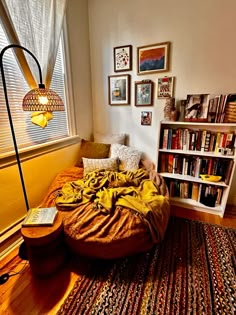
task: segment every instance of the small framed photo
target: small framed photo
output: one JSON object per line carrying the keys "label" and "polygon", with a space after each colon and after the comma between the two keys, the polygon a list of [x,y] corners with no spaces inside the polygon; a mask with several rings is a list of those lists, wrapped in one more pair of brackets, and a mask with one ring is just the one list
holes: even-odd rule
{"label": "small framed photo", "polygon": [[135,106],[152,106],[153,104],[153,97],[154,83],[150,80],[145,80],[141,81],[135,82]]}
{"label": "small framed photo", "polygon": [[116,72],[127,71],[132,70],[132,45],[126,45],[128,46],[124,46],[114,47],[114,71]]}
{"label": "small framed photo", "polygon": [[185,108],[185,116],[184,121],[201,122],[207,122],[208,118],[209,95],[209,94],[192,94],[187,96]]}
{"label": "small framed photo", "polygon": [[149,74],[159,72],[165,72],[169,70],[169,58],[170,42],[164,42],[162,43],[156,44],[138,47],[137,50],[137,74]]}
{"label": "small framed photo", "polygon": [[152,112],[150,111],[142,111],[141,114],[141,125],[151,125],[152,121]]}
{"label": "small framed photo", "polygon": [[108,76],[108,91],[109,95],[108,96],[110,105],[126,105],[130,104],[130,75],[126,74],[127,75],[114,75]]}
{"label": "small framed photo", "polygon": [[157,91],[157,98],[168,98],[173,97],[174,81],[174,77],[164,77],[162,78],[158,78]]}

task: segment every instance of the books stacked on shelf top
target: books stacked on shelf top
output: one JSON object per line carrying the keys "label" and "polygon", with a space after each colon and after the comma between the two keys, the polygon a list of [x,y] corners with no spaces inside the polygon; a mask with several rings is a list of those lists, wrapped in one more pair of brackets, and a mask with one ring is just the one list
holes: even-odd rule
{"label": "books stacked on shelf top", "polygon": [[227,94],[223,95],[219,95],[215,96],[209,100],[208,109],[208,122],[213,123],[232,123],[236,122],[236,94]]}
{"label": "books stacked on shelf top", "polygon": [[28,212],[22,224],[23,227],[40,226],[52,226],[54,223],[58,212],[56,208],[57,207],[50,207],[48,208],[31,208]]}

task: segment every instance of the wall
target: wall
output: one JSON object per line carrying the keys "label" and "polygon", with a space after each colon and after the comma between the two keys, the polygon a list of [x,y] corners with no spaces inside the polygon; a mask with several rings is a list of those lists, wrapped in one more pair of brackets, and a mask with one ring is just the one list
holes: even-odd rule
{"label": "wall", "polygon": [[[45,155],[41,155],[31,159],[26,160],[21,163],[23,172],[27,195],[30,207],[35,207],[39,205],[43,198],[51,182],[58,172],[76,163],[78,154],[79,144],[75,144],[64,148],[53,151]],[[1,217],[0,224],[0,234],[10,226],[16,223],[26,215],[26,207],[24,201],[22,189],[18,172],[18,169],[16,164],[4,168],[0,168],[0,173],[1,191],[0,195],[1,201],[1,208],[0,213]]]}
{"label": "wall", "polygon": [[[164,101],[155,97],[154,107],[139,108],[134,106],[134,81],[139,81],[145,79],[150,79],[156,82],[158,77],[169,76],[175,76],[176,80],[175,89],[176,100],[185,99],[187,94],[201,93],[220,94],[236,92],[235,82],[236,78],[236,60],[235,56],[236,44],[234,40],[236,1],[208,0],[203,1],[187,0],[178,1],[170,0],[163,1],[157,0],[148,0],[144,1],[138,0],[121,1],[109,0],[89,0],[89,18],[91,57],[92,81],[92,89],[94,120],[94,130],[100,132],[124,132],[129,134],[129,144],[147,153],[156,162],[157,135],[158,125],[163,116]],[[133,48],[133,71],[127,72],[132,75],[131,94],[131,106],[108,106],[108,75],[115,74],[113,66],[113,47],[132,44]],[[137,47],[167,41],[171,41],[170,72],[138,76],[136,71],[137,67],[136,61]],[[140,114],[142,110],[151,110],[153,118],[151,126],[140,126]],[[236,190],[231,190],[229,201],[236,200]]]}

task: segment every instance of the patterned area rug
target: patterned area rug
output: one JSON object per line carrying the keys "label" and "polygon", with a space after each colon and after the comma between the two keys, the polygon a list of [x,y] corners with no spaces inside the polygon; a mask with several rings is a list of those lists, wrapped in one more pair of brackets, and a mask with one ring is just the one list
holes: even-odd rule
{"label": "patterned area rug", "polygon": [[164,314],[162,315],[193,314],[200,315],[225,314],[230,315],[236,314],[236,279],[235,275],[236,259],[236,230],[184,219],[172,217],[169,223],[164,241],[149,252],[113,261],[97,261],[93,262],[91,274],[83,275],[77,282],[57,314],[110,315],[134,315],[139,314],[148,315]]}

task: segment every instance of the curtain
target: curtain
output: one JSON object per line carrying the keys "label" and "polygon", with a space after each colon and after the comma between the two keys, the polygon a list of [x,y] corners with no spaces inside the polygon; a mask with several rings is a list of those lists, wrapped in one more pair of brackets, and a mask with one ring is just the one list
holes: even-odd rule
{"label": "curtain", "polygon": [[[62,26],[66,5],[66,0],[17,0],[17,6],[16,4],[16,0],[0,0],[0,12],[5,30],[11,43],[22,45],[31,51],[39,61],[42,71],[43,81],[47,88],[50,86],[51,80],[56,59]],[[35,62],[29,54],[24,54],[23,50],[15,49],[15,53],[23,73],[28,83],[30,88],[38,87],[36,82],[39,82],[38,68]]]}

